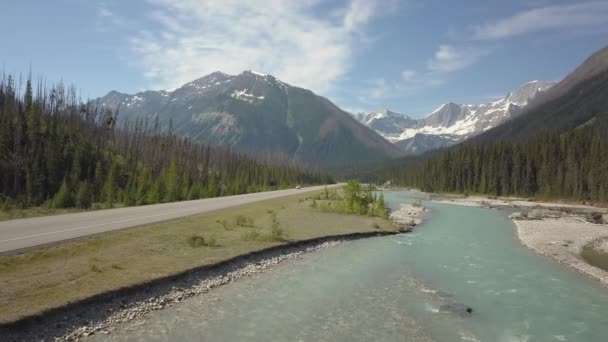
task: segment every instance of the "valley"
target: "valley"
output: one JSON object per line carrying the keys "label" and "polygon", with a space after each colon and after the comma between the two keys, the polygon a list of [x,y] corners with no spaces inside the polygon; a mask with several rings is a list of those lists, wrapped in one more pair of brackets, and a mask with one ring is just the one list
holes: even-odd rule
{"label": "valley", "polygon": [[458,2],[416,1],[317,0],[309,1],[112,0],[96,1],[11,2],[0,11],[0,29],[4,34],[0,88],[0,342],[231,341],[602,342],[608,334],[608,51],[604,28],[608,26],[608,2],[590,0]]}

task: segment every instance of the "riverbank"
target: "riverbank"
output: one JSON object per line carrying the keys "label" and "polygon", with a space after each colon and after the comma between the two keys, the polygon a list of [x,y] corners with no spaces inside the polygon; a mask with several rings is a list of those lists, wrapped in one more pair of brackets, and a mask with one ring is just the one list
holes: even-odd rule
{"label": "riverbank", "polygon": [[303,193],[293,196],[263,201],[171,221],[92,236],[14,255],[1,255],[0,261],[0,324],[7,324],[106,293],[147,283],[156,279],[169,277],[267,248],[323,237],[357,233],[394,232],[397,228],[389,221],[381,218],[320,212],[310,207],[311,196],[316,193]]}
{"label": "riverbank", "polygon": [[581,255],[584,247],[608,236],[608,224],[594,224],[586,222],[575,216],[551,218],[543,218],[539,220],[513,220],[516,226],[519,239],[525,246],[538,253],[549,257],[560,263],[572,268],[592,278],[596,279],[605,286],[608,287],[608,272],[600,268],[590,265]]}
{"label": "riverbank", "polygon": [[364,232],[311,239],[273,247],[239,256],[216,264],[202,267],[172,276],[102,294],[86,300],[51,310],[39,316],[25,319],[18,322],[1,326],[0,333],[4,341],[44,341],[48,340],[59,341],[76,341],[95,334],[107,334],[114,330],[119,324],[128,322],[156,310],[160,310],[194,296],[202,295],[214,289],[242,278],[251,276],[271,268],[283,262],[301,257],[305,254],[310,253],[326,248],[335,247],[352,240],[384,235],[394,234],[394,232]]}
{"label": "riverbank", "polygon": [[478,196],[463,197],[459,196],[435,196],[433,202],[469,206],[501,209],[502,208],[511,208],[517,212],[510,216],[516,227],[516,231],[519,241],[526,247],[539,254],[546,256],[583,274],[597,280],[603,285],[608,287],[608,271],[590,264],[582,255],[584,248],[594,248],[599,253],[608,254],[604,249],[605,245],[604,241],[608,238],[608,211],[604,208],[590,205],[555,202],[536,202],[518,198],[490,198]]}

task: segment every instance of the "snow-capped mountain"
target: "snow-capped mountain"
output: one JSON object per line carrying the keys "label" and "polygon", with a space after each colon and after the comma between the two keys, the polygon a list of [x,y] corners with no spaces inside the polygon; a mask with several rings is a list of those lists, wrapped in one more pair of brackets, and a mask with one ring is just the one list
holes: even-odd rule
{"label": "snow-capped mountain", "polygon": [[393,112],[387,109],[383,109],[378,111],[366,114],[364,113],[359,113],[355,115],[356,119],[367,126],[379,132],[383,135],[392,135],[399,134],[406,129],[415,125],[417,121],[411,118],[406,115]]}
{"label": "snow-capped mountain", "polygon": [[171,127],[176,134],[189,137],[195,141],[232,147],[238,151],[260,155],[271,154],[329,167],[338,167],[368,162],[378,162],[404,155],[401,150],[364,125],[323,97],[316,95],[312,91],[287,84],[272,76],[252,71],[245,71],[237,75],[216,72],[190,82],[174,90],[148,91],[132,94],[125,94],[113,91],[95,101],[100,105],[119,110],[120,123],[125,119],[131,122],[141,118],[148,121],[148,128],[157,121],[163,127]]}
{"label": "snow-capped mountain", "polygon": [[498,101],[482,104],[458,104],[451,102],[444,104],[423,118],[416,120],[402,114],[395,113],[385,109],[367,114],[361,114],[354,115],[360,122],[375,130],[389,140],[407,152],[413,154],[422,153],[429,150],[451,145],[467,139],[493,128],[520,114],[525,106],[533,99],[551,87],[556,82],[533,81],[525,84]]}

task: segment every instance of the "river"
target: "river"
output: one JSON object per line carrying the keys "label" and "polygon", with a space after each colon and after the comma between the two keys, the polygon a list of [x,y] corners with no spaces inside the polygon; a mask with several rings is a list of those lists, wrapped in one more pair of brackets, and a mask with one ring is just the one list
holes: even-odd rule
{"label": "river", "polygon": [[[196,297],[123,325],[110,335],[97,335],[90,339],[100,341],[420,341],[599,341],[606,341],[608,334],[608,290],[594,281],[529,251],[518,242],[512,224],[502,212],[496,210],[423,202],[431,211],[426,221],[411,234],[366,239],[307,255],[299,260],[282,264],[271,270],[230,284],[207,295]],[[384,197],[392,208],[413,201],[413,192],[387,192]],[[473,309],[472,315],[465,312],[466,306]]]}

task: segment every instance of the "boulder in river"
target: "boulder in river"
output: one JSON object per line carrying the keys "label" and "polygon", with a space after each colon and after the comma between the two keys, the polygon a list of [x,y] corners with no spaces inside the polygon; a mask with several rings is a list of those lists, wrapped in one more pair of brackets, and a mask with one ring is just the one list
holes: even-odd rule
{"label": "boulder in river", "polygon": [[411,233],[413,230],[413,225],[400,225],[399,228],[399,233]]}
{"label": "boulder in river", "polygon": [[419,206],[408,205],[402,204],[399,210],[391,213],[390,217],[393,222],[399,227],[399,232],[403,233],[407,233],[412,232],[414,227],[422,223],[423,214],[425,210],[423,207]]}
{"label": "boulder in river", "polygon": [[520,220],[524,219],[524,214],[523,216],[522,212],[516,212],[509,215],[509,219],[516,220]]}
{"label": "boulder in river", "polygon": [[595,212],[587,214],[586,219],[587,217],[587,221],[596,224],[601,224],[605,223],[604,216],[602,213],[598,212]]}
{"label": "boulder in river", "polygon": [[473,314],[473,309],[470,307],[466,305],[461,303],[452,302],[450,303],[446,303],[441,305],[440,307],[440,311],[455,314],[462,317],[468,317]]}

